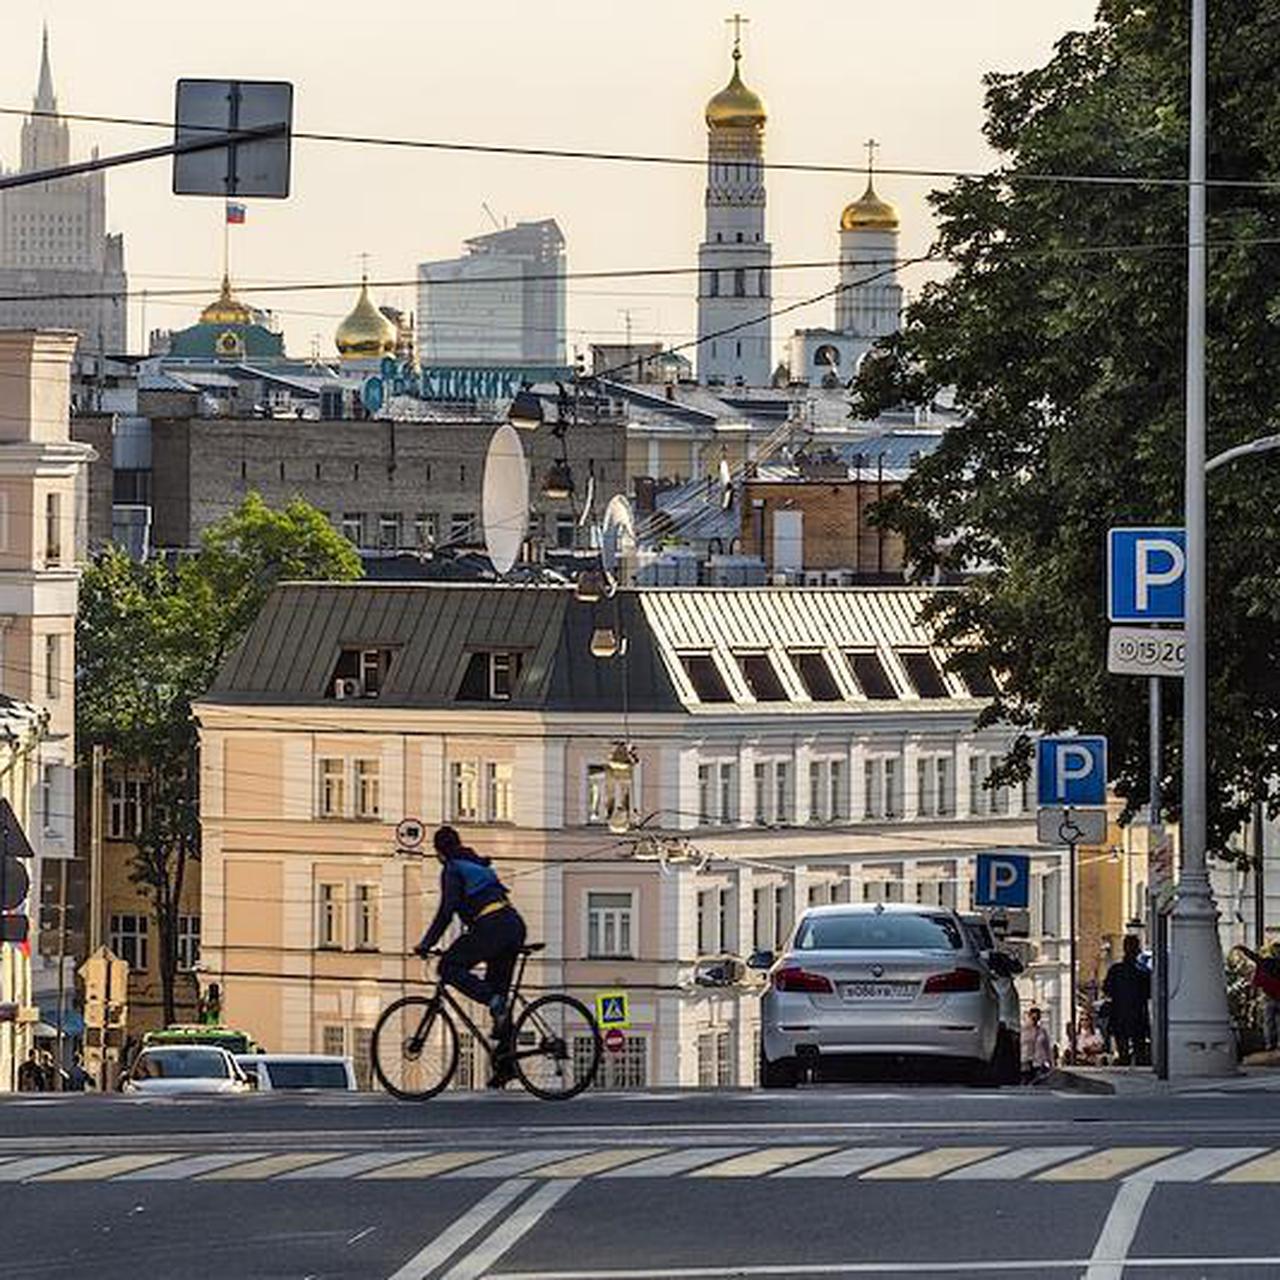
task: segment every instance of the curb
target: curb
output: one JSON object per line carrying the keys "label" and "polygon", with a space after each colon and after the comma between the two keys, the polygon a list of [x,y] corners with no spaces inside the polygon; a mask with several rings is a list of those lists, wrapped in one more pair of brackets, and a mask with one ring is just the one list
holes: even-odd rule
{"label": "curb", "polygon": [[1111,1081],[1097,1077],[1084,1075],[1065,1068],[1055,1068],[1044,1080],[1041,1087],[1045,1087],[1079,1093],[1084,1095],[1105,1096],[1115,1095],[1118,1091]]}

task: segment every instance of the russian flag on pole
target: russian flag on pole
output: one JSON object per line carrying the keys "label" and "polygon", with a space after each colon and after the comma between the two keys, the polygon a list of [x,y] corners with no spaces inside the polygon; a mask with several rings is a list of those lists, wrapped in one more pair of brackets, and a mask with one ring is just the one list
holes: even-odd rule
{"label": "russian flag on pole", "polygon": [[227,224],[237,225],[244,224],[246,217],[246,206],[242,203],[229,201],[226,205],[226,220]]}

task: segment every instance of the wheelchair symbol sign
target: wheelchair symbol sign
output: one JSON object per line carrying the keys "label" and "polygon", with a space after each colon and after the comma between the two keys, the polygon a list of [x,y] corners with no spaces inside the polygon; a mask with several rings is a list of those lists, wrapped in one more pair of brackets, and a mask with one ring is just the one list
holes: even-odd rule
{"label": "wheelchair symbol sign", "polygon": [[603,1031],[612,1028],[624,1029],[630,1026],[628,997],[626,991],[597,992],[595,999],[596,1021]]}

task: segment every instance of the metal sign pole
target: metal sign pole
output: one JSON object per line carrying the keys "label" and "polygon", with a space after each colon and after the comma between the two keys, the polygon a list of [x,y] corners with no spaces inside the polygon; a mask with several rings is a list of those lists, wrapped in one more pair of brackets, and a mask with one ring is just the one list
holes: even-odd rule
{"label": "metal sign pole", "polygon": [[1077,839],[1071,839],[1068,844],[1069,900],[1070,932],[1069,946],[1070,976],[1068,1041],[1072,1066],[1077,1063],[1078,1016],[1077,1004],[1078,972],[1077,937],[1078,932],[1077,913]]}
{"label": "metal sign pole", "polygon": [[1162,820],[1163,804],[1162,688],[1159,675],[1149,678],[1149,746],[1148,913],[1148,938],[1151,949],[1153,970],[1152,1013],[1152,1067],[1157,1078],[1168,1079],[1168,1070],[1165,1033],[1167,1025],[1168,974],[1167,927],[1151,873],[1150,852]]}

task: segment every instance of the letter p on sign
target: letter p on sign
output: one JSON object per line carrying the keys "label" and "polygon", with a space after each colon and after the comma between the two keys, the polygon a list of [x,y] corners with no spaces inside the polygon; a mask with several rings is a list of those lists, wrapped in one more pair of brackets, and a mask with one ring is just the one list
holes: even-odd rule
{"label": "letter p on sign", "polygon": [[1108,535],[1108,615],[1111,622],[1124,623],[1182,622],[1185,612],[1186,539],[1183,528],[1112,528]]}
{"label": "letter p on sign", "polygon": [[1037,797],[1041,808],[1100,807],[1106,804],[1107,764],[1106,738],[1099,736],[1044,737],[1037,745]]}
{"label": "letter p on sign", "polygon": [[1029,904],[1030,876],[1030,858],[1025,854],[985,853],[977,856],[975,892],[975,905],[984,907],[1026,908]]}

